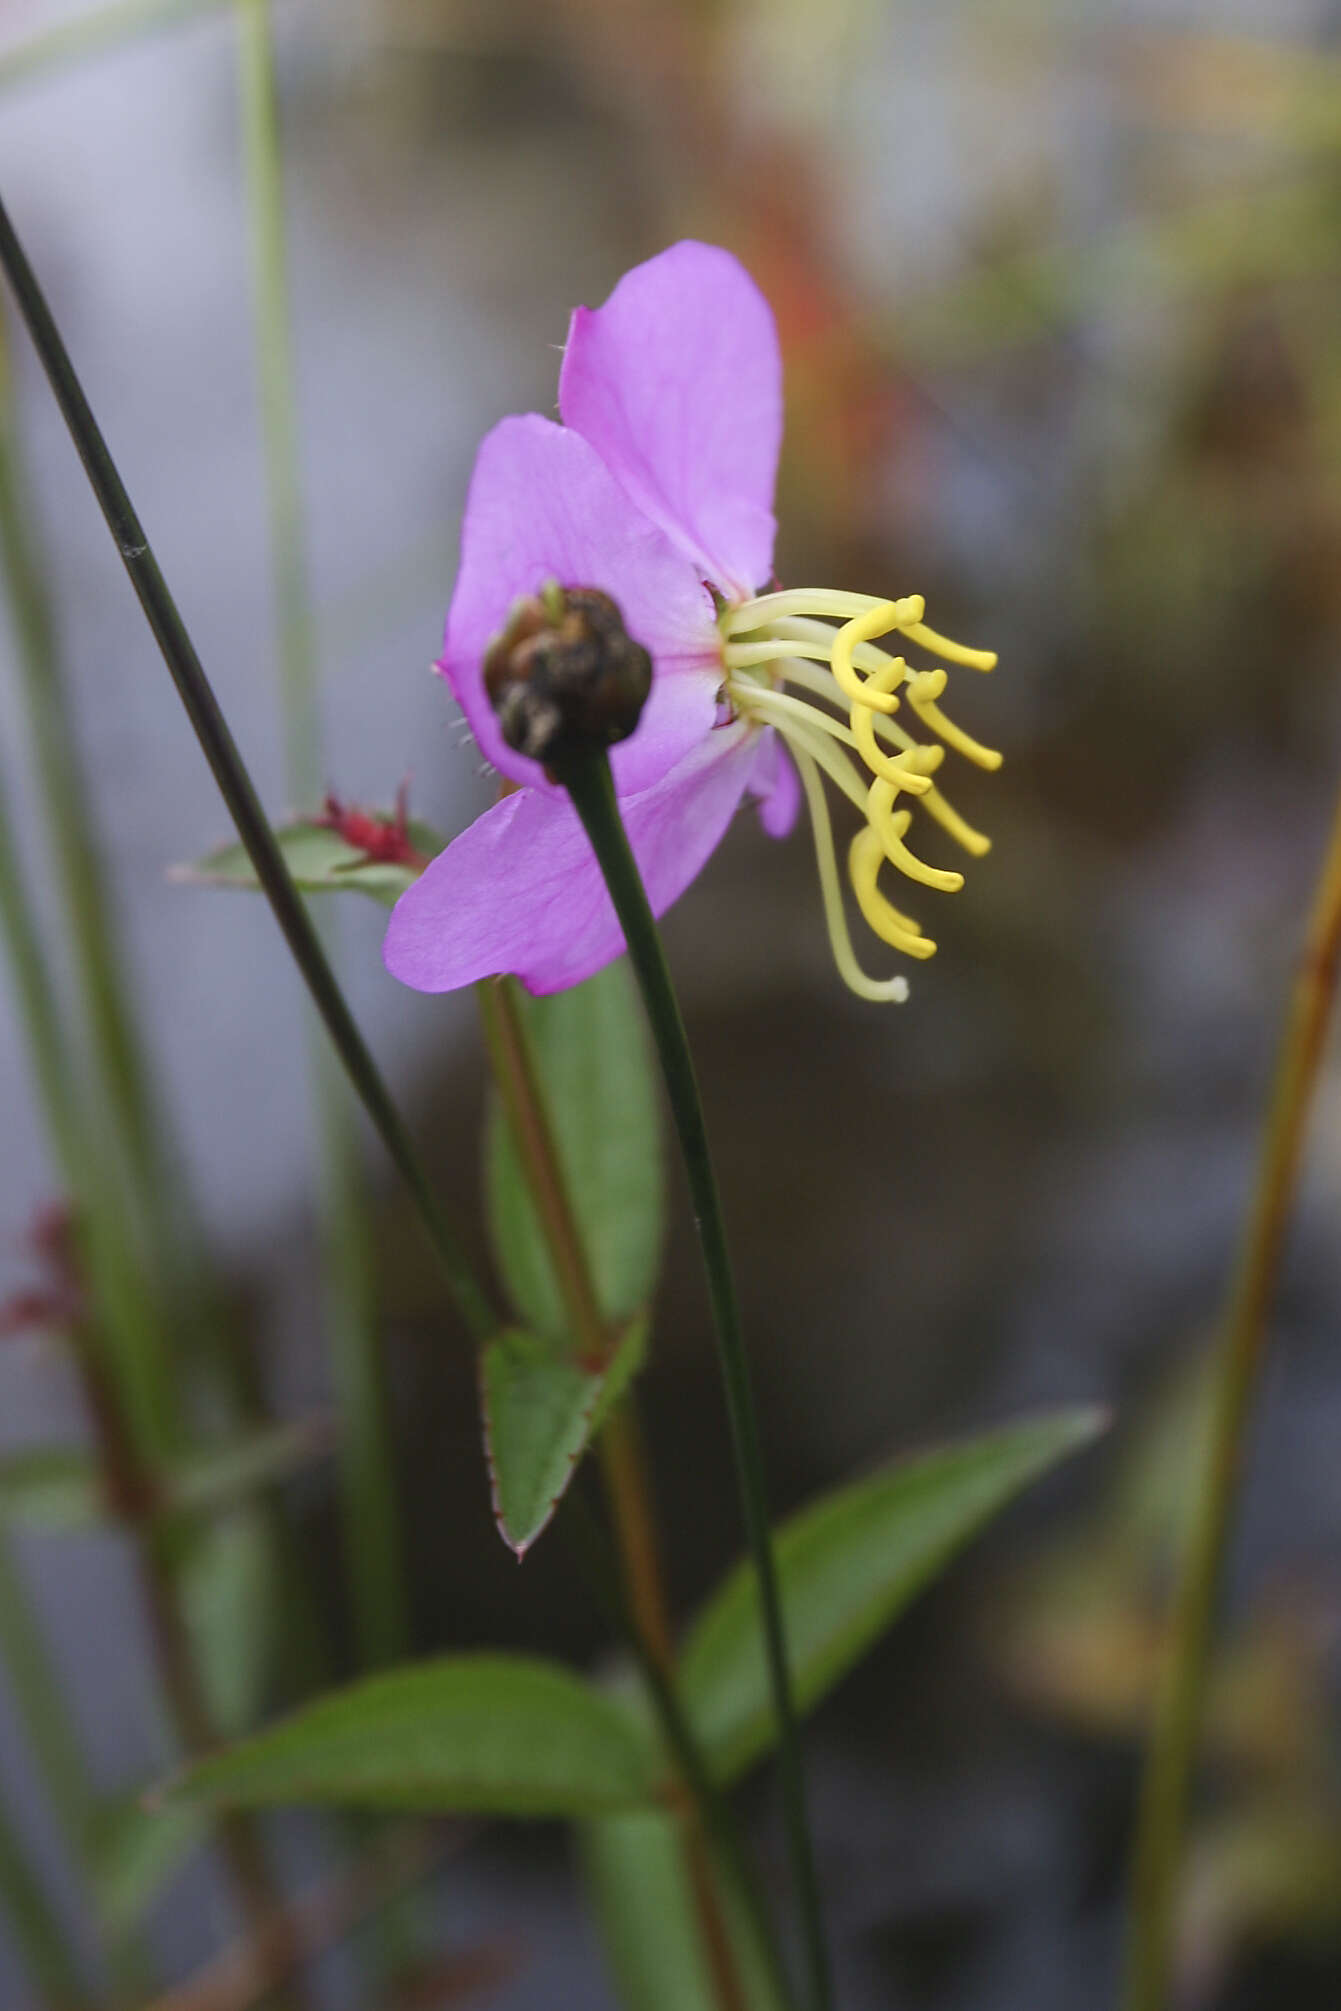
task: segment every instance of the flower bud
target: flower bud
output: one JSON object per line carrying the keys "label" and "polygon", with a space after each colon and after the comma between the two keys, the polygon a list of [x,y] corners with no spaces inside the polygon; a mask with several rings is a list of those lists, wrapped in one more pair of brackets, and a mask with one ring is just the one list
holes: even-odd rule
{"label": "flower bud", "polygon": [[537,595],[516,602],[504,631],[489,646],[483,666],[485,688],[508,746],[548,767],[580,754],[600,751],[625,739],[635,730],[651,688],[652,664],[648,652],[628,635],[618,604],[600,589],[585,587],[564,589],[551,582]]}

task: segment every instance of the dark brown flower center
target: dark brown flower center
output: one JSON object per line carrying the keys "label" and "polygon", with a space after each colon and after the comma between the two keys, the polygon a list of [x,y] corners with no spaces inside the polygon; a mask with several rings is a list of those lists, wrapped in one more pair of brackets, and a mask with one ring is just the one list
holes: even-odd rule
{"label": "dark brown flower center", "polygon": [[483,666],[485,688],[508,746],[548,767],[577,755],[602,750],[627,738],[637,725],[652,684],[652,663],[648,652],[628,635],[618,603],[598,588],[549,586],[517,603],[502,634],[488,647]]}

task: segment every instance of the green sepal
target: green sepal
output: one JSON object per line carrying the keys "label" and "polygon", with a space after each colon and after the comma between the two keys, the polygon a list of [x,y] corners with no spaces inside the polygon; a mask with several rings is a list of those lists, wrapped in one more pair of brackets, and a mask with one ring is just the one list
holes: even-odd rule
{"label": "green sepal", "polygon": [[[390,907],[423,870],[423,865],[443,849],[446,839],[416,819],[409,822],[404,833],[417,858],[405,862],[373,860],[337,832],[310,821],[300,819],[275,828],[274,835],[296,885],[306,894],[354,889]],[[260,884],[245,848],[238,841],[220,846],[193,863],[172,868],[170,877],[180,882],[260,891]]]}

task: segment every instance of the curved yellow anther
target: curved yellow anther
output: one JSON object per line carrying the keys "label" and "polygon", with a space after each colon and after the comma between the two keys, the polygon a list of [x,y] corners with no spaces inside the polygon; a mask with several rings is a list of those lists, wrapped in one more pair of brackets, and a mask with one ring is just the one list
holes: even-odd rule
{"label": "curved yellow anther", "polygon": [[933,868],[916,857],[902,841],[911,821],[911,812],[907,809],[893,813],[894,790],[891,784],[878,780],[872,784],[867,800],[868,823],[877,835],[890,862],[911,879],[944,892],[954,892],[963,887],[963,875],[957,872]]}
{"label": "curved yellow anther", "polygon": [[886,601],[846,622],[838,631],[833,644],[831,665],[836,682],[850,703],[888,714],[895,710],[897,703],[891,691],[882,690],[874,679],[861,679],[853,665],[853,652],[856,646],[897,628],[919,621],[925,605],[921,596],[908,596],[898,601]]}
{"label": "curved yellow anther", "polygon": [[896,791],[901,789],[918,796],[924,795],[931,787],[930,775],[938,763],[927,764],[926,757],[930,753],[943,758],[943,749],[916,747],[906,749],[891,757],[882,751],[877,742],[870,708],[853,705],[850,715],[850,723],[859,753],[873,776],[890,784]]}
{"label": "curved yellow anther", "polygon": [[849,849],[849,876],[862,915],[874,933],[892,947],[924,960],[935,953],[936,944],[921,934],[916,923],[896,910],[880,892],[877,883],[880,869],[886,860],[879,838],[868,825],[855,835]]}
{"label": "curved yellow anther", "polygon": [[995,652],[974,649],[954,642],[925,626],[919,616],[912,624],[900,624],[903,634],[932,654],[944,657],[947,661],[986,672],[995,668],[998,658]]}
{"label": "curved yellow anther", "polygon": [[935,702],[945,687],[947,680],[943,669],[918,674],[909,681],[907,692],[910,705],[928,728],[938,734],[942,741],[985,770],[995,771],[1002,765],[1002,753],[979,742],[948,719]]}
{"label": "curved yellow anther", "polygon": [[953,808],[938,789],[932,788],[922,800],[924,808],[960,846],[975,857],[983,857],[992,849],[990,838],[976,830]]}

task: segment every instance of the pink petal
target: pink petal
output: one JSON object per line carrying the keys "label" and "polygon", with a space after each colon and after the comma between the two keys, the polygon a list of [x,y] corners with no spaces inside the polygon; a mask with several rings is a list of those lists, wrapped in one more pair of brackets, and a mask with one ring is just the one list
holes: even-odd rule
{"label": "pink petal", "polygon": [[[421,992],[449,991],[495,973],[514,973],[535,994],[563,990],[596,972],[622,951],[625,943],[589,843],[568,799],[524,789],[496,803],[439,855],[396,904],[384,940],[383,959],[392,976]],[[741,721],[712,733],[654,787],[620,803],[655,914],[662,914],[695,878],[723,835],[749,781],[756,754],[755,729]]]}
{"label": "pink petal", "polygon": [[630,634],[654,656],[654,691],[635,734],[612,753],[620,793],[648,788],[710,730],[722,672],[712,603],[693,569],[651,522],[634,510],[591,446],[579,435],[532,414],[505,419],[484,438],[477,457],[465,511],[460,569],[449,615],[442,665],[485,757],[510,778],[549,791],[540,767],[506,747],[483,686],[483,657],[491,639],[505,624],[512,601],[555,579],[564,586],[598,586],[618,601]]}
{"label": "pink petal", "polygon": [[769,727],[762,733],[747,790],[758,801],[760,821],[766,833],[777,840],[787,837],[793,828],[799,812],[801,797],[800,779],[793,761],[782,740],[773,728]]}
{"label": "pink petal", "polygon": [[782,427],[781,358],[772,310],[754,282],[733,255],[717,247],[685,240],[624,275],[602,308],[575,310],[560,377],[560,410],[565,423],[587,437],[634,502],[729,599],[746,599],[770,578],[775,527],[772,506]]}

